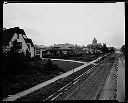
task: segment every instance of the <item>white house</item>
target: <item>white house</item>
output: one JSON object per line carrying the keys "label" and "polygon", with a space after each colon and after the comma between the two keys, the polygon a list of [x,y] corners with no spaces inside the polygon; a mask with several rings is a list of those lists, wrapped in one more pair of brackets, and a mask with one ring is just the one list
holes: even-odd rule
{"label": "white house", "polygon": [[12,45],[13,47],[13,42],[16,41],[17,41],[18,49],[19,49],[18,52],[24,52],[25,56],[27,54],[27,50],[30,57],[34,57],[34,46],[32,40],[28,38],[27,37],[23,29],[18,28],[20,27],[14,27],[16,28],[4,29],[3,32],[3,40],[2,38],[3,42],[2,41],[3,45],[3,52],[5,52],[9,50]]}

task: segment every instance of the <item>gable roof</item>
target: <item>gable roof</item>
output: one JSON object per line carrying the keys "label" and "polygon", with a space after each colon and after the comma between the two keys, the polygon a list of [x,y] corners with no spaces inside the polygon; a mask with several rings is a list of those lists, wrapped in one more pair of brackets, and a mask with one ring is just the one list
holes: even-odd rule
{"label": "gable roof", "polygon": [[3,37],[2,41],[3,45],[8,45],[10,41],[16,32],[18,34],[26,35],[23,29],[18,28],[20,27],[15,27],[13,28],[7,29],[3,29],[3,34],[2,32]]}
{"label": "gable roof", "polygon": [[29,38],[24,38],[24,39],[26,43],[30,43],[33,48],[34,46],[34,45],[31,39]]}

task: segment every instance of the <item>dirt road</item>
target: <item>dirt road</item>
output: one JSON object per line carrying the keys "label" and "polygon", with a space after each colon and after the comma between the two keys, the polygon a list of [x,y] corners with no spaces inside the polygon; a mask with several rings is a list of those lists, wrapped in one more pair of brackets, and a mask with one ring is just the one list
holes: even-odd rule
{"label": "dirt road", "polygon": [[117,100],[120,102],[124,102],[125,100],[125,61],[123,57],[119,57],[118,64],[118,71],[117,84]]}
{"label": "dirt road", "polygon": [[125,102],[125,59],[122,57],[120,52],[119,51],[118,56],[119,56],[117,60],[117,63],[114,65],[116,65],[115,67],[117,68],[112,68],[111,72],[106,81],[105,85],[103,89],[103,92],[101,93],[100,100],[118,100],[120,102]]}
{"label": "dirt road", "polygon": [[53,100],[99,100],[101,94],[105,84],[106,80],[106,79],[108,76],[109,75],[110,75],[111,70],[116,67],[117,61],[116,55],[112,55],[114,56],[111,56],[104,61],[104,62],[94,68],[97,70],[93,73],[92,73],[90,77],[82,82],[78,82],[75,87],[76,88],[71,87],[73,88],[69,88],[67,92],[55,99]]}

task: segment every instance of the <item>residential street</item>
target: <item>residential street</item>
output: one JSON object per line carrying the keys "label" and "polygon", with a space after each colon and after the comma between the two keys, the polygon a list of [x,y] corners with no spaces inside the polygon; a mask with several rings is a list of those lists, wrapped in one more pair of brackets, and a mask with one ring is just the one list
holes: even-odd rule
{"label": "residential street", "polygon": [[[62,87],[52,94],[47,96],[45,96],[45,94],[39,92],[43,91],[41,89],[35,92],[31,93],[29,94],[31,95],[27,95],[24,97],[20,96],[23,98],[17,100],[26,101],[37,101],[56,100],[115,100],[124,101],[125,96],[124,98],[125,92],[124,94],[125,88],[125,78],[124,65],[125,67],[124,59],[118,55],[120,55],[120,53],[116,53],[114,54],[109,56],[103,61],[91,68],[82,73],[76,78],[72,81],[71,81],[64,86]],[[38,86],[29,89],[29,91],[31,91],[38,88],[38,89],[41,88],[44,83],[43,84],[39,84]],[[84,68],[85,66],[85,64],[75,69],[75,72],[79,70],[76,69]],[[23,90],[23,93],[19,93],[19,94],[14,96],[12,99],[16,97],[16,98],[20,98],[15,96],[19,96],[17,95],[22,94],[26,93]],[[94,64],[94,61],[91,63]],[[61,76],[64,75],[63,73]],[[39,95],[43,94],[42,95],[42,96]],[[69,72],[71,72],[70,70]],[[54,77],[53,79],[55,79]],[[27,90],[26,91],[27,93]]]}

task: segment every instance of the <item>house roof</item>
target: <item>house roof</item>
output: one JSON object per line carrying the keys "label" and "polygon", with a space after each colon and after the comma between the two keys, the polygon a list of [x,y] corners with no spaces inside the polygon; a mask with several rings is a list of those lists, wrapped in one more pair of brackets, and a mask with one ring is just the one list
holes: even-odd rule
{"label": "house roof", "polygon": [[32,41],[32,39],[28,38],[24,38],[26,43],[30,43],[33,48],[34,46],[34,45]]}
{"label": "house roof", "polygon": [[2,39],[3,45],[8,45],[10,41],[15,33],[20,34],[26,35],[23,29],[20,29],[19,27],[16,27],[8,29],[3,29],[3,41]]}
{"label": "house roof", "polygon": [[70,44],[56,44],[58,45],[51,46],[48,48],[46,49],[49,50],[69,50],[74,49],[74,45]]}

